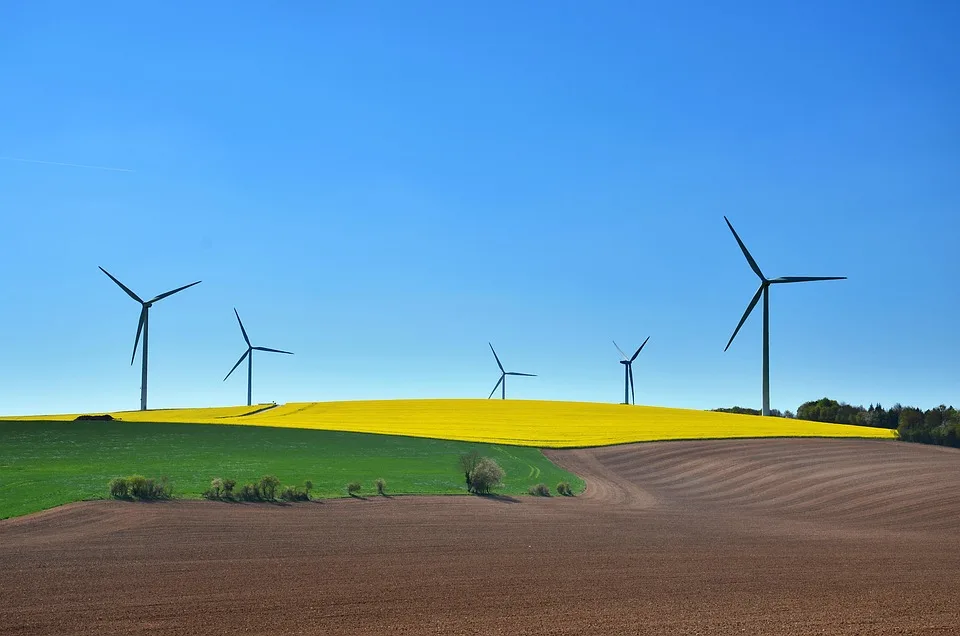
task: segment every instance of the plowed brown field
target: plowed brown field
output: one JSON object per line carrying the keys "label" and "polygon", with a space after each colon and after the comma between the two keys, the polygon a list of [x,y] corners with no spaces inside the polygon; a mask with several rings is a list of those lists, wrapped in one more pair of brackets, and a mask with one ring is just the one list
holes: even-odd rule
{"label": "plowed brown field", "polygon": [[285,506],[194,502],[143,504],[108,502],[82,503],[0,523],[0,633],[73,634],[959,634],[960,629],[960,451],[893,442],[797,439],[657,443],[548,453],[553,459],[587,478],[588,491],[575,499],[436,497],[330,501]]}

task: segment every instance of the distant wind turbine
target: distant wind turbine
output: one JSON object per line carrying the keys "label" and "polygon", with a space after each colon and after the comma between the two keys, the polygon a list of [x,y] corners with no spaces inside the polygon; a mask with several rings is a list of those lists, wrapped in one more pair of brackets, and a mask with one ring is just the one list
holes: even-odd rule
{"label": "distant wind turbine", "polygon": [[236,309],[234,310],[244,339],[247,345],[247,349],[227,375],[225,376],[224,381],[226,381],[237,367],[242,363],[245,357],[248,361],[247,406],[252,405],[252,365],[253,351],[262,351],[293,355],[292,352],[264,347],[253,347]]}
{"label": "distant wind turbine", "polygon": [[[625,393],[624,404],[630,404],[630,393],[633,397],[633,402],[635,405],[635,400],[634,381],[632,369],[632,365],[649,339],[649,335],[636,351],[633,356],[628,358],[627,354],[613,341],[614,345],[624,358],[619,362],[624,365],[625,371]],[[628,395],[628,387],[630,392]]]}
{"label": "distant wind turbine", "polygon": [[767,417],[770,413],[769,382],[769,288],[771,284],[837,280],[843,280],[847,277],[782,277],[770,280],[765,277],[728,219],[724,216],[726,222],[751,268],[761,280],[760,286],[748,306],[727,344],[724,351],[728,349],[744,323],[763,295],[762,360],[762,415]]}
{"label": "distant wind turbine", "polygon": [[116,278],[103,268],[98,268],[105,274],[133,299],[141,304],[141,309],[137,332],[131,362],[133,364],[142,331],[143,337],[141,384],[141,410],[147,410],[148,347],[149,310],[153,304],[174,294],[200,283],[199,281],[177,288],[154,297],[148,301],[144,301]]}
{"label": "distant wind turbine", "polygon": [[506,376],[515,376],[536,377],[536,374],[532,374],[515,372],[506,372],[491,343],[488,343],[495,358],[501,372],[501,376],[488,397],[489,400],[496,391],[499,386],[502,390],[502,399],[505,399],[505,394]]}

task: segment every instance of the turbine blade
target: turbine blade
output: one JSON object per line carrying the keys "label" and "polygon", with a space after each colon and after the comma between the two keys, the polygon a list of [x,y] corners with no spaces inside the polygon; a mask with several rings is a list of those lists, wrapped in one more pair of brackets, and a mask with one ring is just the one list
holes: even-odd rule
{"label": "turbine blade", "polygon": [[772,283],[791,283],[806,282],[819,281],[840,280],[844,280],[848,277],[780,277],[769,281]]}
{"label": "turbine blade", "polygon": [[631,364],[634,361],[642,350],[645,345],[648,341],[650,337],[648,336],[638,349],[630,360]]}
{"label": "turbine blade", "polygon": [[264,347],[250,347],[254,350],[258,350],[261,351],[279,353],[284,354],[293,355],[293,352]]}
{"label": "turbine blade", "polygon": [[491,343],[488,343],[495,358],[499,368],[500,368],[501,372],[504,372],[504,368],[495,351],[493,348]]}
{"label": "turbine blade", "polygon": [[152,303],[156,302],[188,288],[198,284],[203,281],[196,281],[196,282],[177,288],[159,295],[150,300],[149,302]]}
{"label": "turbine blade", "polygon": [[248,347],[252,346],[241,320],[237,311],[235,307],[235,314],[239,323],[243,337]]}
{"label": "turbine blade", "polygon": [[762,283],[755,294],[743,315],[726,346],[724,351],[726,351],[738,333],[744,323],[758,302],[767,283]]}
{"label": "turbine blade", "polygon": [[146,317],[147,307],[144,305],[141,310],[135,341],[135,345],[133,351],[131,359],[131,365],[133,365],[135,358],[141,334]]}
{"label": "turbine blade", "polygon": [[633,377],[632,365],[628,366],[629,372],[629,379],[632,398],[633,403],[635,404],[634,375]]}
{"label": "turbine blade", "polygon": [[623,350],[619,348],[615,341],[612,341],[615,347],[621,354],[624,360],[628,360],[628,357]]}
{"label": "turbine blade", "polygon": [[504,375],[501,375],[501,376],[488,397],[488,399],[490,399],[500,386],[501,382],[503,382],[504,379]]}
{"label": "turbine blade", "polygon": [[225,376],[224,381],[226,381],[237,367],[244,361],[248,354],[250,354],[251,349],[248,348],[233,367],[227,375]]}
{"label": "turbine blade", "polygon": [[144,301],[131,290],[103,268],[98,266],[101,271],[105,274],[112,280],[124,291],[133,299],[142,304]]}
{"label": "turbine blade", "polygon": [[536,374],[523,373],[515,372],[506,372],[505,375],[517,376],[536,377]]}
{"label": "turbine blade", "polygon": [[761,279],[766,280],[759,267],[734,229],[732,225],[725,215],[724,217],[725,221],[733,234],[736,240],[748,262],[750,266],[753,270]]}

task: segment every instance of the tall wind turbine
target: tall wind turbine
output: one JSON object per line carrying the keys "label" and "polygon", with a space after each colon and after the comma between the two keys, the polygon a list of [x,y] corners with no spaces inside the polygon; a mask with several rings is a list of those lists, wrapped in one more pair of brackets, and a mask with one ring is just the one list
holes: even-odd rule
{"label": "tall wind turbine", "polygon": [[[625,371],[625,393],[624,404],[630,404],[630,399],[629,395],[632,394],[633,398],[633,403],[635,404],[634,380],[632,370],[632,364],[638,356],[649,339],[649,335],[636,351],[633,356],[628,358],[627,354],[613,341],[614,345],[624,358],[619,362],[624,365]],[[628,395],[628,387],[630,392]]]}
{"label": "tall wind turbine", "polygon": [[491,343],[488,343],[499,367],[501,372],[501,376],[488,397],[489,400],[496,391],[499,386],[502,390],[502,399],[505,399],[505,394],[506,376],[515,376],[536,377],[536,374],[532,374],[515,372],[506,372],[494,349],[493,348]]}
{"label": "tall wind turbine", "polygon": [[253,351],[262,351],[293,355],[292,352],[264,347],[253,347],[236,309],[234,310],[244,339],[247,345],[247,349],[227,375],[225,376],[224,381],[226,381],[236,368],[242,363],[245,357],[248,361],[247,406],[252,405],[252,367]]}
{"label": "tall wind turbine", "polygon": [[769,288],[771,284],[835,280],[843,280],[847,277],[783,277],[772,279],[766,278],[727,218],[724,216],[725,221],[733,234],[749,265],[760,279],[760,286],[752,299],[723,351],[727,350],[762,295],[763,299],[763,321],[762,336],[763,340],[762,383],[762,415],[766,416],[770,415],[769,382]]}
{"label": "tall wind turbine", "polygon": [[131,359],[131,365],[133,364],[142,331],[143,337],[141,384],[141,410],[147,410],[148,347],[148,336],[149,310],[153,304],[174,294],[200,283],[199,281],[177,288],[154,297],[148,301],[144,301],[116,278],[100,266],[99,269],[113,281],[134,300],[141,304],[141,310],[133,353]]}

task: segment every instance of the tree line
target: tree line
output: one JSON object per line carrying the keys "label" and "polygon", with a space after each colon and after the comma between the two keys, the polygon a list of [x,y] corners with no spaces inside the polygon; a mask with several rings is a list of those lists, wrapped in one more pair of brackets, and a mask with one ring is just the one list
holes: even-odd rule
{"label": "tree line", "polygon": [[[771,410],[771,415],[812,421],[896,429],[901,440],[956,447],[960,447],[960,411],[951,406],[941,405],[925,410],[916,407],[904,406],[898,403],[888,409],[879,404],[872,404],[868,407],[856,406],[824,397],[818,400],[806,402],[799,406],[796,412]],[[758,410],[739,407],[714,409],[714,411],[756,415],[760,414]]]}

